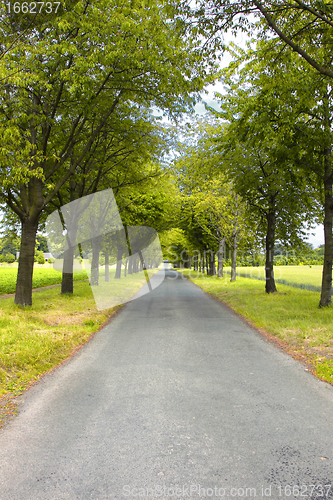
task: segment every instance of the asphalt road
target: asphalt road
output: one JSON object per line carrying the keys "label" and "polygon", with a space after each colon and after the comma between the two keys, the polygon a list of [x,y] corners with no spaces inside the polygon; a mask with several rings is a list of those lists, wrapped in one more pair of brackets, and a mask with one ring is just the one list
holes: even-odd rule
{"label": "asphalt road", "polygon": [[43,379],[26,393],[18,416],[0,432],[0,500],[12,500],[162,498],[278,498],[319,499],[333,498],[333,388],[313,378],[301,365],[272,345],[221,304],[210,298],[193,284],[169,271],[169,277],[153,292],[128,304],[71,360]]}

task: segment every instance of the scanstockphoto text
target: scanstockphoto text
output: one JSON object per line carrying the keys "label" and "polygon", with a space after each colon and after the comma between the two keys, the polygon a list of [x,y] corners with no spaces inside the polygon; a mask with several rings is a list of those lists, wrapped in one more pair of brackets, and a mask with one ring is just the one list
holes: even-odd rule
{"label": "scanstockphoto text", "polygon": [[332,484],[301,484],[293,484],[277,485],[279,484],[261,485],[259,487],[247,486],[240,487],[232,486],[225,487],[219,486],[203,486],[199,484],[187,484],[171,486],[157,484],[150,487],[144,486],[136,486],[124,485],[122,489],[122,493],[125,498],[192,498],[229,498],[233,499],[246,498],[259,498],[263,499],[278,498],[291,498],[295,499],[302,498],[309,500],[315,498],[324,500],[332,497]]}
{"label": "scanstockphoto text", "polygon": [[[230,279],[230,269],[232,262],[232,250],[221,253],[210,249],[204,250],[185,250],[177,251],[176,247],[173,245],[165,249],[164,254],[172,267],[169,271],[167,277],[170,279],[177,277],[177,273],[171,270],[185,269],[189,272],[191,278],[196,278],[204,274],[219,278]],[[236,276],[241,277],[246,277],[265,280],[267,277],[265,267],[265,262],[266,256],[258,251],[257,253],[251,252],[239,251],[237,255],[236,268]],[[299,261],[294,250],[284,253],[283,258],[283,262],[280,262],[280,255],[276,253],[273,257],[274,263],[274,276],[277,280],[283,278],[283,272],[281,265],[289,264],[290,265],[298,265]]]}

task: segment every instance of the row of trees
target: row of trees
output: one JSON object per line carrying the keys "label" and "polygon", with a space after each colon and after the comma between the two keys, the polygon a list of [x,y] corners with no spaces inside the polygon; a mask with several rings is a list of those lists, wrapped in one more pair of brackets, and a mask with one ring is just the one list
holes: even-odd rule
{"label": "row of trees", "polygon": [[[112,187],[121,210],[141,203],[150,180],[162,173],[157,161],[167,146],[164,132],[150,110],[158,109],[172,117],[191,110],[205,84],[212,82],[215,71],[214,54],[202,45],[202,39],[197,30],[186,23],[178,2],[158,2],[139,0],[88,0],[81,2],[62,2],[58,15],[41,14],[27,20],[29,16],[18,13],[9,15],[3,5],[1,13],[0,42],[0,195],[8,224],[19,220],[21,227],[20,255],[16,288],[15,303],[25,306],[32,304],[32,277],[36,235],[49,214],[63,205],[87,195]],[[67,267],[63,277],[63,292],[72,292],[72,272]],[[141,186],[132,194],[128,193],[128,186]]]}
{"label": "row of trees", "polygon": [[[332,189],[333,177],[332,156],[332,61],[333,7],[329,2],[313,1],[253,1],[207,0],[192,11],[202,33],[210,32],[212,40],[230,29],[235,34],[242,29],[252,38],[246,50],[231,48],[234,60],[223,73],[222,80],[225,85],[225,93],[219,96],[222,112],[216,114],[218,121],[213,127],[206,127],[203,138],[177,163],[181,165],[180,185],[182,185],[183,165],[187,163],[197,171],[196,188],[183,189],[186,207],[190,205],[192,226],[185,224],[186,232],[200,234],[199,226],[204,230],[204,237],[213,236],[223,242],[225,237],[236,253],[238,243],[234,227],[238,230],[240,240],[244,239],[237,215],[243,205],[245,211],[240,219],[246,226],[246,242],[251,243],[253,234],[265,235],[266,293],[276,292],[273,269],[275,241],[298,247],[302,242],[305,226],[318,222],[324,222],[325,249],[320,307],[331,304],[333,242],[332,235],[333,202]],[[201,203],[196,202],[208,189],[210,201],[203,210],[204,223],[199,215]],[[232,185],[231,199],[235,206],[229,208],[221,201],[228,191]],[[221,232],[228,215],[233,216]],[[215,193],[220,190],[218,200],[215,204]],[[188,167],[184,177],[188,178],[190,169]]]}
{"label": "row of trees", "polygon": [[[274,263],[274,249],[278,242],[290,248],[305,247],[303,242],[306,227],[323,220],[325,208],[316,170],[320,172],[320,159],[313,151],[317,133],[322,142],[321,124],[310,124],[306,115],[307,127],[312,126],[313,142],[301,142],[297,133],[305,118],[293,105],[288,106],[288,97],[292,89],[280,84],[283,73],[281,69],[280,79],[273,79],[260,58],[259,65],[255,63],[259,58],[258,52],[242,53],[236,62],[224,72],[224,81],[228,88],[226,95],[220,96],[223,112],[214,114],[219,118],[215,123],[202,124],[198,142],[184,150],[176,165],[176,172],[183,198],[182,221],[180,227],[185,230],[190,247],[199,249],[201,255],[205,255],[209,249],[218,254],[218,276],[223,274],[223,255],[231,254],[225,250],[226,244],[232,252],[232,280],[236,277],[237,248],[245,252],[257,253],[262,240],[265,247],[266,293],[276,292],[273,267]],[[324,265],[321,305],[328,305],[330,301],[330,289],[325,291],[325,272],[330,270]],[[310,164],[311,168],[302,162],[306,155]],[[312,105],[316,102],[318,116],[318,102],[314,99]],[[326,291],[329,297],[325,298]]]}
{"label": "row of trees", "polygon": [[273,271],[273,251],[276,238],[294,244],[302,238],[302,229],[306,223],[324,221],[325,249],[320,307],[331,304],[332,268],[332,220],[333,214],[331,149],[332,141],[332,130],[331,117],[332,111],[331,88],[327,80],[292,53],[288,52],[282,54],[275,52],[275,65],[269,65],[268,54],[271,58],[273,54],[272,42],[263,40],[252,50],[239,54],[234,64],[225,73],[225,81],[228,91],[226,96],[221,97],[221,102],[228,125],[216,139],[221,156],[227,167],[228,176],[233,178],[236,191],[257,214],[265,218],[266,226],[266,291],[272,292],[276,290]]}
{"label": "row of trees", "polygon": [[[324,220],[325,246],[321,307],[331,304],[333,243],[332,230],[333,202],[333,173],[331,157],[332,133],[332,48],[329,42],[333,27],[333,8],[326,2],[293,0],[273,2],[216,0],[173,2],[89,0],[85,2],[62,2],[59,15],[35,18],[33,23],[16,15],[8,16],[3,9],[0,33],[0,168],[1,200],[6,206],[8,220],[18,218],[22,229],[18,275],[15,302],[22,305],[31,304],[31,286],[36,233],[49,213],[78,198],[112,187],[122,212],[142,201],[143,189],[129,194],[128,187],[145,186],[162,171],[156,164],[166,145],[166,136],[151,112],[153,106],[174,117],[191,109],[198,92],[215,77],[215,50],[223,48],[222,32],[244,30],[257,40],[247,51],[234,50],[234,61],[222,75],[228,93],[220,96],[222,110],[217,119],[202,131],[200,140],[177,162],[176,169],[182,194],[181,227],[185,227],[191,242],[204,253],[213,247],[222,255],[225,247],[232,249],[233,274],[236,266],[237,248],[254,248],[262,235],[265,239],[266,261],[266,292],[276,291],[273,269],[274,244],[276,240],[293,245],[301,243],[305,223]],[[71,291],[72,273],[64,277],[64,291]],[[217,271],[221,276],[223,261],[220,257]]]}

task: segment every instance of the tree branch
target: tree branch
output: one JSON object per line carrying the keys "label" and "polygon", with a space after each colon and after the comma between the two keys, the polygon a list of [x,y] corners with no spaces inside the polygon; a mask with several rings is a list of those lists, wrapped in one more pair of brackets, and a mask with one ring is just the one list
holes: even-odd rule
{"label": "tree branch", "polygon": [[268,24],[277,35],[288,45],[296,52],[300,55],[314,68],[320,73],[333,79],[333,71],[325,67],[320,64],[315,60],[305,51],[298,45],[294,42],[280,30],[275,22],[271,16],[259,1],[253,0],[253,2],[265,18]]}

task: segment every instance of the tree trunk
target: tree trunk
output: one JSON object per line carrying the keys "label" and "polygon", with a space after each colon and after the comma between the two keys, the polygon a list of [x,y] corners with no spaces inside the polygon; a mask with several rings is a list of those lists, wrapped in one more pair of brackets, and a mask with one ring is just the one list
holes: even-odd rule
{"label": "tree trunk", "polygon": [[183,255],[184,251],[182,251],[181,255],[183,266],[185,269],[189,269],[190,267],[190,259],[187,251],[186,249],[185,254],[186,258],[184,259]]}
{"label": "tree trunk", "polygon": [[34,220],[28,218],[22,221],[21,222],[22,232],[20,250],[16,287],[14,303],[22,306],[32,305],[32,281],[34,262],[36,235],[38,227],[38,223],[39,217]]}
{"label": "tree trunk", "polygon": [[105,252],[105,282],[109,282],[110,278],[109,265],[109,253],[107,252]]}
{"label": "tree trunk", "polygon": [[220,238],[219,242],[218,259],[218,277],[223,277],[223,264],[224,254],[225,242],[225,238]]}
{"label": "tree trunk", "polygon": [[122,246],[118,246],[117,251],[117,262],[115,275],[115,279],[120,279],[121,277],[121,270],[122,260],[123,250]]}
{"label": "tree trunk", "polygon": [[231,273],[231,277],[230,281],[232,282],[236,281],[236,272],[237,252],[238,245],[237,238],[237,234],[236,230],[233,234],[233,245],[232,256]]}
{"label": "tree trunk", "polygon": [[67,228],[69,232],[67,232],[67,241],[68,249],[64,253],[64,258],[62,275],[61,294],[70,293],[68,294],[73,294],[73,265],[75,249],[75,246],[71,246],[71,241],[75,241],[78,229],[78,220],[72,220],[70,228]]}
{"label": "tree trunk", "polygon": [[100,235],[99,237],[93,238],[92,241],[92,249],[93,251],[91,267],[91,277],[90,284],[93,286],[97,286],[99,283],[99,261],[100,249],[102,238]]}
{"label": "tree trunk", "polygon": [[325,192],[324,213],[324,240],[325,244],[324,255],[324,261],[322,277],[321,297],[320,300],[319,307],[325,307],[331,304],[332,274],[333,248],[332,228],[333,208],[332,183],[332,169],[330,164],[331,162],[331,149],[327,148],[325,159],[324,191]]}
{"label": "tree trunk", "polygon": [[215,254],[212,251],[210,254],[210,263],[209,261],[210,269],[210,275],[215,277],[216,273]]}
{"label": "tree trunk", "polygon": [[266,253],[265,272],[265,276],[266,280],[265,289],[266,293],[273,293],[277,291],[275,284],[274,275],[273,263],[274,253],[275,231],[276,225],[276,215],[273,207],[266,215],[267,222],[266,245]]}
{"label": "tree trunk", "polygon": [[[75,242],[78,230],[79,215],[71,213],[70,222],[66,229],[64,220],[62,220],[64,227],[67,231],[66,237],[68,248],[64,253],[64,258],[62,275],[61,294],[73,294],[73,265],[75,249],[75,244],[73,248],[70,242]],[[75,183],[71,182],[71,191],[70,202],[74,201]]]}
{"label": "tree trunk", "polygon": [[133,258],[134,257],[130,256],[128,257],[128,261],[127,274],[132,274],[133,272]]}
{"label": "tree trunk", "polygon": [[64,258],[62,276],[61,290],[61,294],[69,293],[67,294],[73,294],[73,264],[75,247],[70,246],[64,253]]}
{"label": "tree trunk", "polygon": [[207,253],[206,267],[207,269],[207,275],[212,276],[213,274],[213,254],[211,250],[208,250]]}

